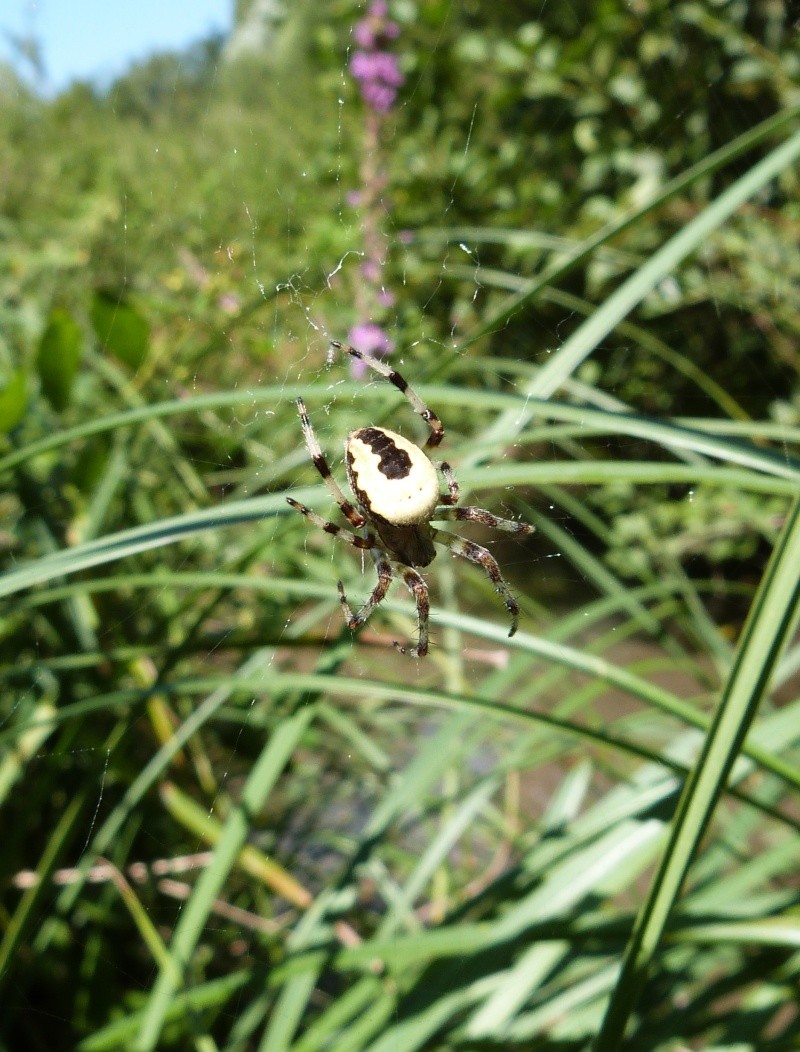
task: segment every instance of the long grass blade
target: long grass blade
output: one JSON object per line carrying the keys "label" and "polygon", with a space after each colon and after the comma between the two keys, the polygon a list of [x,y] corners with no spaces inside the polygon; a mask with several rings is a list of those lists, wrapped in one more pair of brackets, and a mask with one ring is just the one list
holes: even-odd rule
{"label": "long grass blade", "polygon": [[658,948],[666,923],[676,902],[693,857],[766,690],[796,617],[800,600],[800,498],[793,505],[753,603],[739,643],[736,658],[711,727],[681,797],[668,844],[644,906],[637,919],[618,982],[610,1001],[595,1047],[596,1052],[608,1052],[618,1048]]}
{"label": "long grass blade", "polygon": [[[693,252],[743,204],[796,160],[800,155],[800,131],[796,133],[752,167],[717,198],[701,213],[661,248],[611,295],[566,341],[550,358],[529,384],[526,393],[530,397],[546,398],[555,392],[616,325],[689,255]],[[518,413],[507,411],[484,433],[486,441],[508,441],[518,433],[532,416],[531,409],[524,409]],[[468,461],[475,464],[481,458],[474,454]]]}
{"label": "long grass blade", "polygon": [[162,969],[151,992],[134,1047],[137,1052],[150,1052],[157,1047],[162,1028],[173,997],[178,990],[216,898],[241,851],[251,826],[253,816],[259,812],[314,715],[314,706],[307,706],[283,722],[277,729],[259,757],[244,786],[240,803],[226,821],[211,863],[199,879],[175,929],[170,946],[170,967]]}

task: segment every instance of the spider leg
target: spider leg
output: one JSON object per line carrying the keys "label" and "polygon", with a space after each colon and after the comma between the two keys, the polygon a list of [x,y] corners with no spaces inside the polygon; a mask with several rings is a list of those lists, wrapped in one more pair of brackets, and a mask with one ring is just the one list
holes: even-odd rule
{"label": "spider leg", "polygon": [[[449,549],[454,555],[459,556],[480,566],[492,582],[496,591],[501,597],[511,617],[512,622],[509,637],[513,636],[517,630],[519,614],[519,606],[503,577],[497,562],[487,549],[475,543],[444,531],[434,530],[434,539]],[[454,509],[464,511],[470,509]]]}
{"label": "spider leg", "polygon": [[393,571],[389,563],[380,552],[372,551],[375,562],[378,579],[370,596],[358,612],[354,614],[347,600],[342,580],[338,581],[337,586],[344,617],[349,629],[354,630],[366,622],[374,610],[385,598],[393,578]]}
{"label": "spider leg", "polygon": [[287,502],[296,510],[302,513],[314,524],[329,534],[340,537],[353,547],[363,550],[370,550],[376,547],[379,543],[376,537],[368,531],[365,537],[360,537],[330,521],[323,518],[304,505],[287,496]]}
{"label": "spider leg", "polygon": [[467,506],[463,507],[445,507],[437,508],[433,516],[433,520],[452,520],[477,522],[492,528],[519,535],[528,535],[535,532],[535,527],[527,523],[498,517],[486,510],[475,506]]}
{"label": "spider leg", "polygon": [[[418,619],[418,640],[416,648],[412,652],[418,657],[424,656],[428,653],[429,637],[429,614],[430,604],[428,587],[421,575],[415,570],[401,563],[395,563],[391,565],[395,572],[402,576],[404,582],[415,599]],[[408,653],[409,649],[395,642],[395,646],[400,653]]]}
{"label": "spider leg", "polygon": [[344,345],[337,341],[331,341],[331,346],[350,355],[390,381],[407,399],[416,413],[427,423],[431,433],[423,448],[430,449],[439,445],[444,435],[444,428],[442,422],[435,412],[428,407],[400,374],[385,363],[374,357],[364,354],[350,346]]}
{"label": "spider leg", "polygon": [[355,528],[362,528],[366,523],[366,519],[353,505],[347,498],[335,480],[324,456],[310,421],[303,398],[297,398],[296,402],[306,444],[313,463],[348,522]]}
{"label": "spider leg", "polygon": [[460,496],[460,489],[459,484],[451,467],[448,462],[440,462],[435,465],[441,472],[448,486],[448,494],[444,495],[440,495],[440,502],[444,505],[456,505]]}

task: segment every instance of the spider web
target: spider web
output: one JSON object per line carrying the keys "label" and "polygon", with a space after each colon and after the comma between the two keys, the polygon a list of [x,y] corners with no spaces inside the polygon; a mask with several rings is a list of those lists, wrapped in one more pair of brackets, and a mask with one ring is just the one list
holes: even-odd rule
{"label": "spider web", "polygon": [[[242,290],[231,308],[232,323],[237,309],[257,310],[266,344],[288,349],[277,358],[268,356],[261,371],[250,366],[247,381],[291,386],[330,375],[325,407],[315,407],[314,423],[327,449],[336,448],[344,434],[325,425],[327,416],[339,399],[337,388],[347,376],[340,364],[333,369],[327,354],[328,340],[345,338],[344,329],[365,320],[354,314],[351,300],[367,251],[359,231],[359,215],[349,199],[357,190],[359,126],[365,114],[348,70],[354,44],[342,55],[341,68],[323,87],[316,111],[333,131],[336,209],[327,220],[340,240],[352,240],[338,255],[334,250],[276,277],[269,255],[278,216],[289,239],[314,241],[320,218],[303,210],[308,200],[298,191],[322,175],[309,145],[308,129],[296,129],[302,148],[284,151],[280,183],[266,202],[253,194],[245,161],[260,153],[269,169],[268,149],[263,129],[243,129],[228,158],[224,192],[230,204],[230,220],[224,241],[195,250],[178,233],[168,233],[169,250],[189,285],[202,288],[233,267]],[[386,281],[393,283],[398,297],[413,283],[421,321],[438,314],[439,332],[414,340],[405,335],[390,361],[414,383],[436,374],[435,359],[442,354],[465,356],[472,318],[465,322],[464,315],[472,306],[476,316],[486,303],[484,272],[498,258],[495,248],[480,237],[459,236],[459,227],[465,227],[463,199],[473,192],[476,126],[487,121],[493,100],[479,97],[471,103],[465,119],[449,128],[450,172],[442,177],[441,212],[427,217],[428,227],[453,225],[452,236],[434,242],[425,265],[432,278],[426,286],[406,272],[403,218],[393,204],[396,190],[390,183],[382,197],[381,249],[392,262],[386,269]],[[233,410],[229,419],[251,445],[254,457],[270,458],[264,442],[265,429],[288,428],[296,438],[298,469],[303,463],[299,428],[292,416],[267,409],[244,411]],[[414,65],[398,98],[397,118],[414,105],[415,97],[427,90],[454,9],[451,4],[427,59]],[[535,342],[545,355],[557,349],[582,316],[567,308],[534,316]],[[641,136],[642,156],[628,195],[633,204],[651,193],[659,174],[645,162],[669,130],[655,125]],[[214,484],[220,479],[233,498],[258,492],[263,480],[258,470],[227,488],[230,461],[196,461],[196,468]],[[396,124],[390,121],[382,127],[379,163],[391,180],[393,151],[402,140]],[[215,381],[198,361],[186,385],[190,391],[203,392]],[[288,90],[294,73],[291,61],[274,78],[274,98]],[[520,16],[520,30],[535,23],[548,5],[533,4]],[[546,136],[562,132],[566,116],[558,114],[540,130]],[[600,287],[602,274],[616,266],[613,254],[601,257],[594,280]],[[119,217],[123,266],[127,269],[126,254],[128,214]],[[264,525],[266,548],[277,542],[278,525],[270,519]],[[544,258],[533,237],[517,254]],[[522,389],[525,383],[511,372],[502,381],[508,389]],[[709,271],[706,255],[721,251],[717,244],[701,253],[696,265]],[[348,412],[361,414],[364,403],[348,394]],[[441,334],[441,303],[452,318],[446,334]],[[331,634],[337,634],[340,612],[334,608],[329,624]],[[212,134],[201,119],[196,131],[200,140]],[[733,285],[734,306],[745,309],[740,290]],[[336,577],[337,554],[330,546],[331,577]],[[264,210],[272,214],[269,235],[264,238]],[[477,69],[480,56],[467,56],[466,68]],[[541,553],[541,567],[560,553]],[[402,24],[402,33],[414,34],[413,21]],[[720,311],[731,303],[714,297],[715,308]],[[576,23],[581,18],[577,7],[567,5]],[[354,3],[351,16],[357,19],[364,9]],[[341,475],[341,457],[333,456],[334,468]],[[671,120],[679,123],[687,114],[680,110]],[[225,643],[223,633],[208,659]],[[386,319],[387,330],[393,331],[391,312]],[[412,232],[415,251],[419,244],[418,232]],[[635,44],[631,43],[628,57],[635,59]],[[546,244],[546,232],[541,230],[539,244]],[[221,335],[234,346],[234,335]],[[600,213],[601,201],[591,205]]]}

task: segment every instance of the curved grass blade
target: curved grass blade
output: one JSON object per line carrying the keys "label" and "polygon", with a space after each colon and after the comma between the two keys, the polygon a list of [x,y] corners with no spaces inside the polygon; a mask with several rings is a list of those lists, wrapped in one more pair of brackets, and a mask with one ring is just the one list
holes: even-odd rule
{"label": "curved grass blade", "polygon": [[[728,219],[736,210],[800,156],[800,131],[796,133],[751,168],[719,196],[702,212],[675,235],[613,293],[565,342],[548,360],[529,385],[525,393],[531,397],[545,398],[552,395],[619,322],[712,233]],[[518,413],[507,411],[489,428],[484,437],[489,441],[509,440],[521,430],[531,417],[532,411],[525,409]],[[475,454],[468,462],[475,463],[481,458]]]}
{"label": "curved grass blade", "polygon": [[795,500],[745,624],[732,669],[708,735],[680,799],[670,838],[646,902],[638,916],[618,982],[610,1000],[595,1047],[596,1052],[608,1052],[618,1049],[695,852],[750,727],[796,619],[800,602],[800,499]]}
{"label": "curved grass blade", "polygon": [[[542,463],[513,462],[482,468],[476,467],[460,472],[461,483],[472,490],[523,485],[538,486],[550,483],[590,485],[624,481],[642,485],[676,483],[736,486],[762,493],[792,496],[796,491],[795,469],[784,462],[781,470],[767,476],[739,468],[721,468],[714,465],[665,464],[628,461],[553,461]],[[257,522],[273,514],[289,514],[283,492],[264,497],[230,502],[219,506],[168,518],[113,534],[47,555],[0,576],[0,599],[52,579],[176,542],[211,529]],[[324,495],[323,486],[292,488],[294,498],[309,503]]]}
{"label": "curved grass blade", "polygon": [[[478,328],[469,334],[466,344],[471,344],[500,326],[520,311],[523,306],[533,300],[541,289],[563,278],[588,258],[598,249],[687,188],[698,179],[707,177],[795,120],[800,114],[800,105],[794,105],[774,115],[709,155],[667,183],[656,196],[641,208],[626,214],[603,227],[595,234],[577,246],[565,259],[557,260],[500,308],[483,321]],[[447,234],[447,240],[464,241],[464,231],[458,231]]]}
{"label": "curved grass blade", "polygon": [[[516,436],[531,419],[554,420],[598,429],[598,433],[624,434],[653,441],[668,448],[684,449],[783,477],[800,479],[800,465],[790,459],[741,440],[731,442],[716,437],[716,432],[733,429],[729,421],[691,419],[686,421],[656,420],[633,413],[557,402],[537,395],[533,389],[538,379],[537,372],[523,394],[464,388],[453,385],[417,384],[416,389],[423,398],[439,405],[501,413],[497,421],[508,418],[519,422],[512,433]],[[255,408],[269,403],[280,404],[290,397],[331,398],[331,384],[325,383],[270,386],[241,391],[231,391],[160,403],[99,417],[32,442],[0,458],[0,472],[45,454],[96,435],[146,423],[154,419],[227,408]],[[346,381],[336,384],[337,397],[383,397],[383,390]],[[482,436],[479,446],[481,457],[470,461],[476,463],[495,448],[505,445],[510,437],[503,430],[494,441]],[[773,424],[752,424],[782,443],[790,429]],[[473,449],[478,439],[475,435],[469,443]],[[750,439],[749,428],[744,434]]]}

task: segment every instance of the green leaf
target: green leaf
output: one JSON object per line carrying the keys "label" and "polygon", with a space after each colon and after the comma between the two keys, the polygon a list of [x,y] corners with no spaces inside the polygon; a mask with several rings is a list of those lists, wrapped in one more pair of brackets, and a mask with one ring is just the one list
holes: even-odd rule
{"label": "green leaf", "polygon": [[146,358],[149,344],[149,327],[144,317],[129,303],[117,294],[101,291],[95,294],[90,311],[91,321],[98,339],[104,349],[113,355],[134,371],[140,368]]}
{"label": "green leaf", "polygon": [[61,308],[54,308],[51,313],[46,327],[40,341],[37,362],[42,391],[54,410],[61,413],[68,406],[80,359],[81,341],[81,332],[79,326],[69,312]]}
{"label": "green leaf", "polygon": [[0,392],[0,433],[8,433],[19,423],[25,412],[27,405],[27,387],[25,374],[21,370],[12,373]]}

